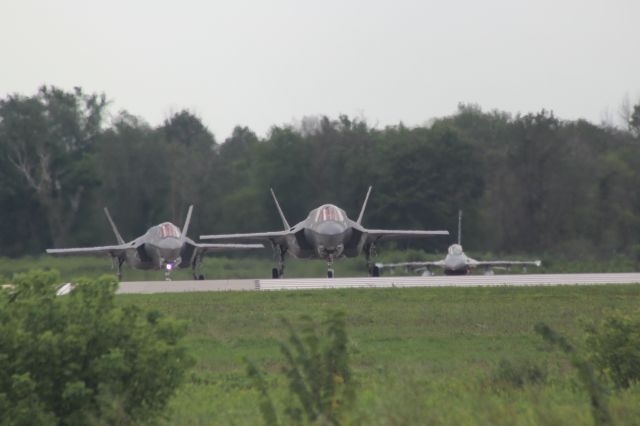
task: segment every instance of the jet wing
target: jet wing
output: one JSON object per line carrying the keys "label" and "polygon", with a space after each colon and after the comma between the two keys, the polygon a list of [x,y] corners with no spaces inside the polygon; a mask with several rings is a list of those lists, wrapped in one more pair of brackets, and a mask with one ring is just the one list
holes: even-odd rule
{"label": "jet wing", "polygon": [[113,257],[117,257],[123,254],[128,250],[135,249],[135,247],[128,244],[120,244],[122,245],[100,246],[95,247],[75,248],[51,249],[46,250],[47,253],[53,255],[109,255]]}
{"label": "jet wing", "polygon": [[505,261],[501,260],[491,261],[478,261],[470,259],[468,265],[471,267],[484,267],[488,268],[495,267],[500,267],[523,266],[541,266],[541,260],[529,261]]}
{"label": "jet wing", "polygon": [[201,253],[214,252],[235,250],[254,249],[259,249],[264,248],[264,244],[218,244],[194,243],[195,250]]}
{"label": "jet wing", "polygon": [[377,242],[382,239],[394,239],[417,238],[429,237],[439,235],[449,235],[449,232],[445,230],[430,231],[418,230],[371,230],[369,229],[364,231],[367,236],[367,243]]}
{"label": "jet wing", "polygon": [[445,265],[444,260],[440,260],[436,261],[423,261],[409,262],[391,263],[387,264],[381,263],[376,263],[376,266],[381,269],[387,269],[404,268],[408,270],[415,270],[424,269],[430,267],[444,267]]}
{"label": "jet wing", "polygon": [[284,242],[287,236],[292,235],[291,231],[276,231],[272,232],[255,233],[235,234],[205,235],[200,235],[200,239],[205,240],[233,241],[234,242],[261,241],[267,241],[278,244]]}
{"label": "jet wing", "polygon": [[183,268],[195,265],[194,262],[197,264],[201,259],[201,255],[208,253],[234,250],[255,249],[264,248],[263,244],[216,244],[197,243],[188,238],[182,250],[181,255],[182,262],[179,266]]}

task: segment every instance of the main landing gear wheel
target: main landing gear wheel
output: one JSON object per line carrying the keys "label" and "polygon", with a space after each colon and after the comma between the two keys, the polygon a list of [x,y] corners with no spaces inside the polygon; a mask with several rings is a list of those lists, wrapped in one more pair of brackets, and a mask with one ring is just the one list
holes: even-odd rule
{"label": "main landing gear wheel", "polygon": [[280,279],[284,278],[284,267],[280,268],[273,268],[272,271],[272,279]]}
{"label": "main landing gear wheel", "polygon": [[275,279],[283,278],[284,274],[285,264],[285,259],[286,249],[279,245],[274,245],[274,251],[278,266],[272,269],[272,278]]}
{"label": "main landing gear wheel", "polygon": [[202,256],[200,255],[196,255],[193,259],[191,266],[192,266],[192,274],[193,280],[203,280],[205,279],[204,275],[199,273],[199,268],[201,264],[202,260]]}
{"label": "main landing gear wheel", "polygon": [[334,278],[334,270],[332,269],[328,269],[327,272],[327,278]]}
{"label": "main landing gear wheel", "polygon": [[373,265],[371,269],[370,274],[373,277],[380,277],[380,269],[378,266],[374,265]]}
{"label": "main landing gear wheel", "polygon": [[116,273],[118,282],[122,282],[122,266],[125,260],[124,258],[113,257],[112,259],[113,263],[113,267],[116,269]]}
{"label": "main landing gear wheel", "polygon": [[368,268],[369,276],[374,277],[380,277],[380,268],[374,264],[372,259],[374,258],[376,254],[375,246],[373,243],[364,247],[364,251]]}

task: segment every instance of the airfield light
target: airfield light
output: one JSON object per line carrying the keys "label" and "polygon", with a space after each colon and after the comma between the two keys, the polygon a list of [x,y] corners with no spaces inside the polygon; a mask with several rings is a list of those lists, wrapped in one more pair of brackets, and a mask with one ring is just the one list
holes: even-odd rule
{"label": "airfield light", "polygon": [[173,267],[174,266],[170,263],[167,263],[166,265],[166,269],[167,271],[171,271]]}

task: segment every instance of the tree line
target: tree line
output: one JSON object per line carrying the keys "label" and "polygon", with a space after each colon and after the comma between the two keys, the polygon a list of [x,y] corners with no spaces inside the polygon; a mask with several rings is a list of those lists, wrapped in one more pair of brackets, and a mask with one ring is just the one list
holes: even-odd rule
{"label": "tree line", "polygon": [[514,115],[499,111],[484,111],[476,105],[460,105],[456,113],[413,128],[400,124],[378,129],[360,117],[308,117],[293,125],[273,126],[265,137],[258,137],[250,128],[238,126],[226,140],[218,141],[196,114],[182,109],[155,127],[125,110],[110,118],[108,97],[76,88],[69,91],[45,85],[32,95],[12,94],[0,100],[0,256],[40,254],[48,247],[107,244],[114,239],[101,209],[108,206],[126,239],[139,235],[150,226],[168,220],[181,226],[188,204],[196,204],[190,234],[277,230],[282,227],[268,190],[273,187],[290,224],[303,219],[311,208],[326,202],[336,203],[356,218],[369,185],[375,186],[363,222],[369,228],[450,229],[451,239],[406,244],[439,251],[454,239],[458,209],[464,209],[463,243],[471,249],[499,252],[557,253],[574,256],[640,253],[640,104],[634,106],[624,129],[577,120],[563,120],[548,111]]}

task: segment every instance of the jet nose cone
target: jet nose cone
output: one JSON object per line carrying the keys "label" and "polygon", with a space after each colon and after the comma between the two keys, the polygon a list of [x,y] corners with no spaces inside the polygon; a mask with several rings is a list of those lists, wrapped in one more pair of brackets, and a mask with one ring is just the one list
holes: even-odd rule
{"label": "jet nose cone", "polygon": [[305,235],[308,239],[314,245],[319,257],[323,258],[330,257],[336,258],[341,256],[346,245],[351,235],[351,229],[341,222],[327,221],[318,224],[311,229],[305,229]]}
{"label": "jet nose cone", "polygon": [[454,259],[450,259],[447,263],[448,268],[454,270],[462,270],[466,268],[466,263],[464,259],[456,258],[452,258]]}
{"label": "jet nose cone", "polygon": [[452,264],[452,269],[459,270],[464,269],[466,266],[464,262],[456,262]]}
{"label": "jet nose cone", "polygon": [[181,242],[174,238],[166,238],[161,240],[155,245],[160,249],[169,250],[175,250],[180,248],[181,246]]}
{"label": "jet nose cone", "polygon": [[315,229],[317,233],[325,235],[330,235],[332,236],[342,234],[346,230],[346,226],[341,223],[337,222],[324,222],[319,224]]}

